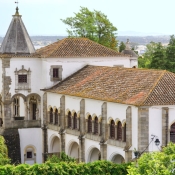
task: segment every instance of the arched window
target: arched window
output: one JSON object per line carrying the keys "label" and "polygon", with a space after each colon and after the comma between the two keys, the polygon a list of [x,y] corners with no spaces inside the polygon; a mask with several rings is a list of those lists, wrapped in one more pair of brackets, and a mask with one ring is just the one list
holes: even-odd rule
{"label": "arched window", "polygon": [[88,133],[91,133],[92,131],[92,119],[91,115],[89,115],[88,120]]}
{"label": "arched window", "polygon": [[14,116],[17,117],[19,116],[19,99],[20,98],[16,97],[14,99]]}
{"label": "arched window", "polygon": [[55,124],[58,124],[58,110],[56,108],[55,113]]}
{"label": "arched window", "polygon": [[94,134],[98,134],[98,119],[99,118],[95,117],[94,124]]}
{"label": "arched window", "polygon": [[69,110],[68,115],[68,128],[71,128],[71,112]]}
{"label": "arched window", "polygon": [[123,142],[126,142],[126,122],[124,125],[123,132],[124,130],[123,137],[124,135]]}
{"label": "arched window", "polygon": [[171,126],[170,135],[170,141],[174,143],[175,143],[175,124],[174,122]]}
{"label": "arched window", "polygon": [[114,139],[115,137],[115,124],[114,120],[111,120],[110,127],[110,138]]}
{"label": "arched window", "polygon": [[77,113],[75,111],[73,120],[74,124],[74,129],[77,129]]}
{"label": "arched window", "polygon": [[119,121],[117,125],[117,140],[122,140],[122,125],[120,121]]}
{"label": "arched window", "polygon": [[50,108],[50,123],[53,123],[53,110],[54,109]]}

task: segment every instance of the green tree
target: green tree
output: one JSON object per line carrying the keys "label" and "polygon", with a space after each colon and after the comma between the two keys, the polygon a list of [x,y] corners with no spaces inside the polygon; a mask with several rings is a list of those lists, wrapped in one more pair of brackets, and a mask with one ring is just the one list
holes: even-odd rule
{"label": "green tree", "polygon": [[112,49],[116,50],[117,45],[116,34],[117,28],[113,26],[113,25],[109,20],[106,15],[99,11],[93,10],[95,11],[91,11],[87,8],[83,7],[81,7],[80,12],[76,13],[75,12],[75,17],[69,17],[65,19],[61,19],[63,22],[64,23],[70,27],[70,29],[67,29],[67,30],[69,37],[85,37],[96,42]]}
{"label": "green tree", "polygon": [[149,66],[151,62],[153,56],[157,43],[153,42],[150,42],[150,43],[146,45],[146,51],[143,55],[138,58],[138,67],[141,68],[149,68]]}
{"label": "green tree", "polygon": [[164,46],[162,46],[162,45],[159,41],[158,45],[157,43],[154,49],[154,51],[152,55],[150,65],[149,63],[149,68],[158,69],[167,69],[168,67],[167,68],[168,64],[168,61],[166,57],[165,52],[166,50]]}
{"label": "green tree", "polygon": [[10,163],[10,159],[8,157],[8,152],[6,144],[5,146],[5,141],[3,136],[0,136],[0,165],[5,165]]}
{"label": "green tree", "polygon": [[131,166],[130,165],[128,171],[129,175],[149,175],[153,174],[158,175],[174,175],[175,173],[175,144],[171,143],[169,143],[167,147],[163,148],[162,152],[144,153],[138,160],[138,162],[134,162]]}
{"label": "green tree", "polygon": [[170,40],[168,45],[166,49],[166,57],[169,62],[168,63],[170,64],[167,65],[167,69],[170,71],[175,73],[175,38],[173,34],[171,37],[170,35]]}
{"label": "green tree", "polygon": [[126,47],[123,41],[121,41],[119,47],[119,52],[123,52],[121,51],[125,50]]}

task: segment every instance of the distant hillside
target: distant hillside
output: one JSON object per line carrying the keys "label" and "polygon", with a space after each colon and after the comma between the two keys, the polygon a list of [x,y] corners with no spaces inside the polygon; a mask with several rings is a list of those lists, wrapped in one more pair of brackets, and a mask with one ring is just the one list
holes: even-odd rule
{"label": "distant hillside", "polygon": [[[160,42],[165,44],[169,42],[170,36],[166,35],[162,36],[119,36],[116,38],[120,41],[126,42],[128,38],[132,44],[133,45],[145,45],[151,42],[151,41],[156,42]],[[59,38],[59,40],[67,37],[65,36],[31,36],[31,39],[34,45],[37,46],[44,46],[52,43],[57,41]],[[0,43],[1,45],[3,39],[1,36],[0,39]]]}

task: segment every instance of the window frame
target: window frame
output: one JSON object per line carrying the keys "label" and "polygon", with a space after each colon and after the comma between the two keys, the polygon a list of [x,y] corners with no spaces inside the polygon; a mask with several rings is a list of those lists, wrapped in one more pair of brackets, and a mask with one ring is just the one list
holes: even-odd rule
{"label": "window frame", "polygon": [[[51,65],[50,70],[50,81],[61,81],[62,79],[62,72],[63,68],[62,70],[62,65]],[[58,73],[57,77],[55,76],[54,71],[54,70],[58,70],[58,72],[56,73]]]}

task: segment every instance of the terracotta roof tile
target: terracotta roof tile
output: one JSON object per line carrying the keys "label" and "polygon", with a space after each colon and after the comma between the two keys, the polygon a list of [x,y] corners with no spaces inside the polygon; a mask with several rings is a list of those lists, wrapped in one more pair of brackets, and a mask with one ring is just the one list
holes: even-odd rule
{"label": "terracotta roof tile", "polygon": [[74,96],[78,96],[84,98],[88,98],[119,103],[134,105],[138,106],[143,105],[164,105],[175,104],[175,74],[166,71],[158,70],[133,69],[129,68],[105,67],[103,66],[87,66],[74,74],[53,87],[45,91],[61,94],[64,94]]}
{"label": "terracotta roof tile", "polygon": [[129,55],[122,54],[104,46],[97,43],[86,38],[66,38],[62,40],[61,40],[42,48],[38,49],[37,52],[38,53],[42,55],[42,57],[52,58],[59,57],[63,58],[66,57],[66,58],[71,57],[69,58],[76,57],[83,57],[81,58],[88,57],[119,57],[126,56],[128,57]]}
{"label": "terracotta roof tile", "polygon": [[16,58],[40,58],[41,56],[41,55],[37,53],[29,54],[18,53],[16,54],[12,54],[8,53],[10,54],[6,53],[2,54],[0,52],[0,58],[13,58],[11,57]]}

